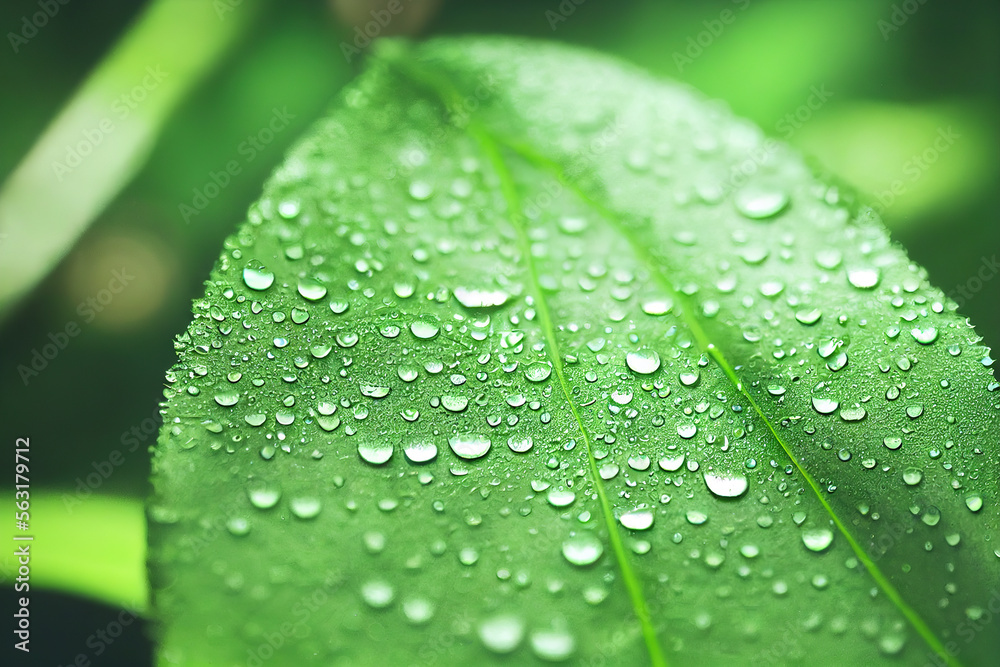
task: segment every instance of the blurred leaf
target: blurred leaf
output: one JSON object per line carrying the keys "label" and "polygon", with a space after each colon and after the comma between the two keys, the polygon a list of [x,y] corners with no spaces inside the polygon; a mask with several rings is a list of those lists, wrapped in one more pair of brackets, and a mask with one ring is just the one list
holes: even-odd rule
{"label": "blurred leaf", "polygon": [[[81,498],[76,491],[32,490],[30,498],[30,531],[17,535],[32,535],[31,542],[12,542],[16,547],[26,544],[30,545],[30,586],[64,591],[104,602],[110,605],[141,612],[146,610],[148,598],[145,558],[146,545],[144,507],[141,499],[99,495],[95,494]],[[19,563],[10,550],[3,558],[2,578],[7,586],[16,579]]]}
{"label": "blurred leaf", "polygon": [[[942,213],[984,193],[997,179],[996,147],[999,138],[988,113],[979,113],[971,104],[931,105],[922,106],[871,102],[844,103],[806,124],[795,138],[795,143],[816,156],[822,163],[868,195],[868,199],[892,228],[927,219],[934,213]],[[949,224],[946,215],[941,218],[942,224]]]}
{"label": "blurred leaf", "polygon": [[85,82],[52,123],[0,190],[0,318],[9,312],[16,302],[35,286],[67,252],[79,236],[141,167],[163,124],[175,106],[249,24],[257,2],[246,2],[236,10],[220,12],[219,7],[228,4],[195,0],[159,0],[152,4]]}
{"label": "blurred leaf", "polygon": [[735,110],[763,124],[772,135],[775,122],[807,101],[811,87],[825,85],[840,93],[842,83],[854,77],[858,67],[870,67],[875,53],[885,46],[875,24],[882,11],[878,4],[863,0],[804,3],[794,0],[759,3],[752,0],[736,0],[720,3],[643,3],[624,18],[625,28],[608,36],[609,49],[654,71],[686,81],[711,96],[725,99]]}
{"label": "blurred leaf", "polygon": [[[164,661],[224,664],[272,658],[283,664],[409,664],[414,658],[443,664],[534,663],[565,659],[622,664],[866,664],[890,655],[898,664],[959,663],[944,647],[992,592],[981,584],[1000,580],[993,538],[998,519],[997,387],[977,337],[867,210],[852,210],[790,150],[682,88],[566,47],[500,39],[438,41],[413,49],[386,43],[377,62],[289,156],[224,248],[169,373],[164,425],[154,458],[151,557]],[[999,649],[997,635],[982,631],[961,644],[962,660],[981,665]],[[749,182],[737,182],[733,169],[762,151],[767,156]]]}

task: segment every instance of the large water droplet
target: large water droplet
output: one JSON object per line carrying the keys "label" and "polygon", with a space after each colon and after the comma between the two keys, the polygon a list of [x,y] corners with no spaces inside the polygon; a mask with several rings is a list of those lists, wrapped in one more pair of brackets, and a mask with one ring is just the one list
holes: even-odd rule
{"label": "large water droplet", "polygon": [[911,334],[916,341],[922,344],[928,345],[934,342],[938,336],[938,332],[936,328],[932,326],[921,328],[915,328],[911,329]]}
{"label": "large water droplet", "polygon": [[298,518],[303,520],[315,518],[320,512],[322,508],[321,501],[317,498],[308,496],[298,497],[292,499],[289,504],[292,514]]}
{"label": "large water droplet", "polygon": [[462,287],[456,287],[452,292],[458,301],[464,306],[468,308],[491,308],[501,306],[508,300],[510,295],[505,291],[497,289],[477,289]]}
{"label": "large water droplet", "polygon": [[777,215],[788,205],[790,200],[788,194],[779,188],[761,185],[749,185],[739,189],[734,198],[734,203],[738,211],[748,218],[755,219],[764,219]]}
{"label": "large water droplet", "polygon": [[431,339],[438,335],[440,328],[438,322],[429,318],[415,320],[410,326],[411,333],[416,337],[420,339]]}
{"label": "large water droplet", "polygon": [[429,462],[437,456],[437,446],[429,442],[420,441],[408,444],[404,448],[404,455],[410,463],[420,464]]}
{"label": "large water droplet", "polygon": [[281,496],[281,492],[280,487],[260,479],[255,479],[248,482],[246,490],[249,499],[252,505],[259,509],[268,509],[274,507],[278,502]]}
{"label": "large water droplet", "polygon": [[583,532],[569,538],[562,543],[562,554],[569,563],[579,566],[587,566],[596,562],[603,553],[604,547],[600,540],[595,536],[587,532]]}
{"label": "large water droplet", "polygon": [[536,382],[541,382],[550,377],[552,370],[551,364],[547,362],[536,362],[529,365],[525,370],[525,376],[529,381]]}
{"label": "large water droplet", "polygon": [[531,634],[530,642],[532,650],[539,659],[550,661],[562,661],[568,659],[572,654],[575,648],[575,642],[572,636],[568,632],[561,630],[552,630],[550,631],[536,631]]}
{"label": "large water droplet", "polygon": [[491,439],[476,435],[463,434],[454,436],[449,439],[449,445],[456,455],[464,459],[475,459],[484,456],[489,450],[491,446]]}
{"label": "large water droplet", "polygon": [[981,510],[983,506],[983,501],[980,495],[976,494],[972,494],[967,496],[965,500],[967,507],[973,512],[977,512]]}
{"label": "large water droplet", "polygon": [[711,492],[717,496],[729,498],[740,496],[748,489],[748,482],[746,476],[738,475],[721,474],[705,470],[704,475],[704,481]]}
{"label": "large water droplet", "polygon": [[620,521],[623,526],[632,530],[645,530],[650,528],[654,522],[654,514],[652,510],[648,508],[637,508],[621,515]]}
{"label": "large water droplet", "polygon": [[391,443],[383,441],[359,442],[358,449],[359,456],[368,463],[374,465],[381,465],[386,463],[392,456],[394,448]]}
{"label": "large water droplet", "polygon": [[879,282],[880,278],[880,274],[878,270],[873,268],[856,268],[848,271],[848,279],[851,285],[860,289],[870,289],[875,287]]}
{"label": "large water droplet", "polygon": [[508,653],[516,649],[523,639],[525,627],[524,622],[518,617],[511,615],[500,615],[485,620],[478,626],[478,634],[484,646],[495,653],[503,654]]}
{"label": "large water droplet", "polygon": [[249,288],[260,291],[268,289],[274,282],[274,274],[266,269],[263,264],[257,261],[252,261],[247,264],[243,271],[243,279],[245,283]]}
{"label": "large water droplet", "polygon": [[320,281],[310,278],[302,278],[298,281],[297,290],[302,297],[311,301],[315,301],[324,297],[327,293],[327,289]]}
{"label": "large water droplet", "polygon": [[361,596],[366,603],[373,608],[380,609],[387,607],[392,603],[395,593],[393,587],[388,583],[383,580],[372,580],[362,585],[361,590]]}
{"label": "large water droplet", "polygon": [[826,528],[817,528],[815,529],[807,529],[802,532],[802,540],[805,546],[810,550],[816,552],[820,552],[829,547],[833,540],[834,535],[832,531]]}
{"label": "large water droplet", "polygon": [[659,354],[652,350],[644,349],[627,353],[626,358],[626,365],[633,371],[640,374],[649,374],[653,373],[660,368],[661,362]]}
{"label": "large water droplet", "polygon": [[832,414],[839,406],[839,402],[832,399],[821,397],[812,397],[812,405],[817,412],[821,414]]}

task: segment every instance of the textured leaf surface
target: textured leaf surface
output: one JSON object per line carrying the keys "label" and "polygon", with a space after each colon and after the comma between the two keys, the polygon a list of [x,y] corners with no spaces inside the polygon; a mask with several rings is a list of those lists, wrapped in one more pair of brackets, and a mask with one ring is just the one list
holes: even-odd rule
{"label": "textured leaf surface", "polygon": [[994,618],[1000,602],[997,387],[976,334],[874,219],[754,127],[690,92],[599,57],[561,47],[501,40],[459,40],[410,48],[392,43],[289,157],[224,250],[169,374],[165,425],[155,457],[151,524],[153,589],[162,624],[161,663],[382,665],[571,662],[575,664],[854,664],[891,659],[894,664],[989,663],[1000,651]]}

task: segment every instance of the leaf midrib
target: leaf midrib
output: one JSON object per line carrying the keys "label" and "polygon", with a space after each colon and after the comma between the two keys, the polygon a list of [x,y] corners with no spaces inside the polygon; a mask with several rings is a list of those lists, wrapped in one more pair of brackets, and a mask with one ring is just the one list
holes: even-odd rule
{"label": "leaf midrib", "polygon": [[773,421],[767,416],[737,374],[735,369],[721,349],[710,340],[696,316],[697,311],[685,294],[674,287],[660,266],[621,220],[623,215],[606,207],[592,198],[565,175],[561,166],[521,145],[506,143],[508,147],[538,168],[549,171],[584,202],[614,226],[628,242],[632,250],[660,287],[668,293],[679,306],[682,319],[694,336],[700,348],[713,358],[736,389],[748,402],[754,412],[763,422],[794,467],[807,483],[835,526],[844,537],[854,553],[881,589],[927,644],[952,667],[962,667],[962,663],[948,651],[922,618],[906,601],[860,544],[824,496],[821,486],[793,453],[791,445],[782,437]]}
{"label": "leaf midrib", "polygon": [[632,567],[622,540],[615,516],[599,473],[589,432],[583,422],[566,378],[554,325],[533,258],[521,211],[521,201],[511,174],[500,152],[500,145],[477,123],[473,123],[470,128],[489,158],[501,182],[501,188],[508,207],[511,222],[515,228],[536,301],[536,307],[546,342],[546,346],[563,395],[585,444],[591,481],[596,490],[612,548],[634,611],[640,623],[643,636],[652,664],[656,667],[668,667],[653,626],[641,584]]}
{"label": "leaf midrib", "polygon": [[[952,667],[962,667],[962,663],[948,651],[922,618],[906,601],[860,544],[826,499],[819,484],[802,465],[791,448],[742,382],[723,351],[713,343],[705,332],[688,298],[673,285],[657,262],[622,221],[625,215],[609,208],[594,199],[566,175],[560,164],[522,144],[505,140],[495,135],[473,114],[466,128],[487,154],[499,178],[537,301],[537,306],[549,352],[561,389],[586,445],[590,475],[599,497],[611,544],[642,631],[652,663],[658,667],[667,665],[654,630],[639,580],[633,571],[597,468],[588,432],[581,418],[565,377],[553,323],[530,251],[530,244],[525,231],[517,189],[501,152],[506,147],[540,170],[549,172],[588,206],[597,212],[625,238],[636,257],[663,290],[679,305],[680,315],[702,350],[714,359],[738,392],[744,397],[812,491],[856,556],[879,586],[930,648]],[[463,97],[445,73],[433,70],[426,64],[402,60],[385,48],[379,55],[415,83],[429,88],[447,108],[457,108]]]}

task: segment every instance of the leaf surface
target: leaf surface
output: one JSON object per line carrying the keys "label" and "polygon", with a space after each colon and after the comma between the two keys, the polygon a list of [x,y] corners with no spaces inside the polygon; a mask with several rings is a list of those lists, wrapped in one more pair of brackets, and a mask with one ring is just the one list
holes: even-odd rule
{"label": "leaf surface", "polygon": [[998,396],[987,352],[972,329],[868,212],[809,170],[799,156],[698,95],[601,57],[560,46],[500,39],[462,39],[409,47],[393,41],[279,168],[220,257],[168,378],[166,420],[155,457],[150,527],[154,602],[162,618],[162,664],[455,664],[572,662],[576,664],[854,664],[886,658],[900,664],[987,664],[1000,648],[986,620],[1000,601],[997,484]]}

